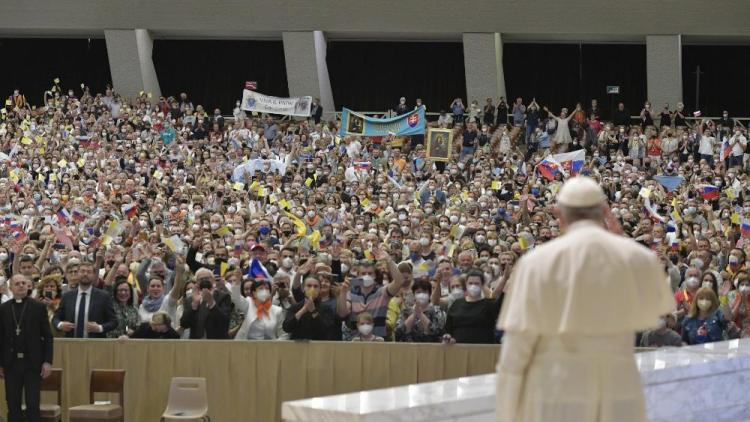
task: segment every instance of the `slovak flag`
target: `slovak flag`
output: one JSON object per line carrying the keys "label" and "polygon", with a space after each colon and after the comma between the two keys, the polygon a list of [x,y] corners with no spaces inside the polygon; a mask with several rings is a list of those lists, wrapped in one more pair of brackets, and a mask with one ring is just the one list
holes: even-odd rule
{"label": "slovak flag", "polygon": [[718,186],[711,185],[706,184],[702,185],[699,185],[697,188],[698,191],[705,200],[711,200],[719,198],[721,192]]}
{"label": "slovak flag", "polygon": [[21,230],[17,231],[15,231],[12,235],[13,239],[17,242],[20,242],[26,239],[27,235]]}
{"label": "slovak flag", "polygon": [[61,225],[66,225],[70,223],[72,219],[72,218],[70,214],[65,208],[62,207],[57,211],[56,216]]}
{"label": "slovak flag", "polygon": [[257,258],[253,258],[249,267],[247,271],[247,275],[248,275],[250,279],[266,279],[270,280],[271,278],[270,274],[262,264]]}
{"label": "slovak flag", "polygon": [[729,142],[728,138],[724,137],[724,139],[722,143],[722,146],[720,156],[720,160],[723,161],[729,157],[731,155],[732,149]]}
{"label": "slovak flag", "polygon": [[121,209],[123,214],[129,218],[132,218],[136,216],[138,211],[137,204],[133,203],[129,203],[131,204],[124,204]]}
{"label": "slovak flag", "polygon": [[553,157],[562,167],[566,171],[568,176],[572,177],[578,175],[581,171],[585,162],[585,150],[581,149],[571,152],[556,154]]}
{"label": "slovak flag", "polygon": [[551,181],[554,181],[557,174],[563,172],[562,165],[551,155],[550,155],[537,165],[537,170],[542,176]]}

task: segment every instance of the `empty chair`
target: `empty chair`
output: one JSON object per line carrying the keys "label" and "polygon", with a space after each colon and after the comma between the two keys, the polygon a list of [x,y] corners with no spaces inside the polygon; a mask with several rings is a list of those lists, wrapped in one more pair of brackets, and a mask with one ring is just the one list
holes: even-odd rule
{"label": "empty chair", "polygon": [[[68,411],[70,422],[106,422],[115,421],[124,422],[124,388],[125,370],[101,370],[95,369],[91,371],[90,384],[90,404],[71,407]],[[119,399],[119,404],[95,404],[94,395],[96,392],[103,393],[118,393]]]}
{"label": "empty chair", "polygon": [[[57,392],[57,404],[50,404],[40,403],[40,414],[42,421],[49,422],[57,422],[61,421],[61,410],[62,402],[61,398],[62,376],[62,369],[58,368],[53,368],[49,376],[45,379],[41,379],[41,384],[40,391],[53,391]],[[25,412],[25,404],[22,406]]]}
{"label": "empty chair", "polygon": [[167,407],[162,416],[160,421],[171,420],[200,419],[206,421],[210,421],[208,414],[208,404],[206,384],[206,378],[172,377],[168,400]]}

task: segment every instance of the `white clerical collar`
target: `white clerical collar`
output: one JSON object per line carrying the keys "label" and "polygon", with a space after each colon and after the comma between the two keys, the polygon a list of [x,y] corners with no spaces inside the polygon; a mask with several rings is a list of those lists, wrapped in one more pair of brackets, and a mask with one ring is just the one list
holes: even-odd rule
{"label": "white clerical collar", "polygon": [[14,298],[15,302],[20,304],[21,302],[22,304],[23,298],[15,298],[15,300]]}

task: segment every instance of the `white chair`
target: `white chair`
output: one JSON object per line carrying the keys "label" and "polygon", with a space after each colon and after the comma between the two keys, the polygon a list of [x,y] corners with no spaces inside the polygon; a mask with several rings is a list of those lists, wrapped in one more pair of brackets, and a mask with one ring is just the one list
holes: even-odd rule
{"label": "white chair", "polygon": [[206,378],[174,377],[171,382],[170,390],[166,409],[161,417],[160,421],[171,420],[178,420],[201,419],[205,421],[210,421],[208,414],[208,402],[206,384]]}

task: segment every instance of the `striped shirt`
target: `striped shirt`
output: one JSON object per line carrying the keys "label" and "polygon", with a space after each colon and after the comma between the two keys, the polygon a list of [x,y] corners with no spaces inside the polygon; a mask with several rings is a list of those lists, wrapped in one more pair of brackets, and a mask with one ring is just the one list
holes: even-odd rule
{"label": "striped shirt", "polygon": [[363,312],[369,312],[373,317],[373,334],[382,337],[386,337],[386,317],[388,308],[388,304],[391,298],[386,286],[382,286],[374,289],[367,295],[363,295],[360,288],[356,288],[348,293],[347,299],[351,304],[350,322],[352,326],[356,325],[357,316]]}

